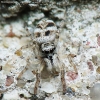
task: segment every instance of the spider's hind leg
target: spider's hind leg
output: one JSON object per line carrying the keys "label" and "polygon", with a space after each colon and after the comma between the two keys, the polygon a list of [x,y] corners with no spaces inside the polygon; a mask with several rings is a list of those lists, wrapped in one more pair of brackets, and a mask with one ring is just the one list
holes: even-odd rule
{"label": "spider's hind leg", "polygon": [[36,81],[34,87],[34,95],[37,95],[38,93],[38,88],[40,84],[41,79],[40,81],[41,77],[41,71],[42,71],[44,67],[44,63],[42,59],[39,57],[37,57],[39,60],[37,71],[35,72],[36,76]]}
{"label": "spider's hind leg", "polygon": [[38,94],[37,93],[40,82],[40,73],[38,71],[36,74],[36,81],[34,89],[34,95]]}
{"label": "spider's hind leg", "polygon": [[67,93],[66,92],[66,86],[65,77],[65,73],[64,69],[61,69],[61,73],[60,71],[61,75],[61,79],[63,90],[63,94]]}

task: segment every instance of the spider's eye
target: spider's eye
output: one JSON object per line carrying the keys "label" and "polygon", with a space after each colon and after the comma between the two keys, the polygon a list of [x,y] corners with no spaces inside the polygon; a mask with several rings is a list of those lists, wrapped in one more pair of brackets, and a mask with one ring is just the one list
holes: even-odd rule
{"label": "spider's eye", "polygon": [[45,27],[49,27],[54,26],[54,23],[47,23],[49,24]]}
{"label": "spider's eye", "polygon": [[50,31],[46,31],[45,34],[45,36],[48,36],[50,33]]}
{"label": "spider's eye", "polygon": [[40,37],[40,33],[36,33],[36,37]]}

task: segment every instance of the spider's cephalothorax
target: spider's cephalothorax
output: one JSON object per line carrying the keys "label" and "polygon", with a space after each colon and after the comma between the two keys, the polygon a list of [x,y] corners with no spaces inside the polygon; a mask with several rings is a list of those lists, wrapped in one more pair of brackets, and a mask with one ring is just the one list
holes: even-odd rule
{"label": "spider's cephalothorax", "polygon": [[[39,49],[43,55],[44,59],[44,60],[47,64],[47,66],[52,64],[53,55],[55,50],[56,44],[56,42],[55,42],[57,39],[58,34],[58,30],[55,24],[52,20],[43,20],[38,23],[37,27],[34,32],[34,40],[37,44],[38,46],[39,44]],[[51,68],[47,68],[51,70],[53,68],[49,66]]]}
{"label": "spider's cephalothorax", "polygon": [[58,32],[57,28],[55,24],[52,20],[43,20],[39,22],[36,29],[35,28],[34,35],[34,41],[35,41],[40,44],[46,43],[49,42],[53,42],[54,41],[56,37]]}

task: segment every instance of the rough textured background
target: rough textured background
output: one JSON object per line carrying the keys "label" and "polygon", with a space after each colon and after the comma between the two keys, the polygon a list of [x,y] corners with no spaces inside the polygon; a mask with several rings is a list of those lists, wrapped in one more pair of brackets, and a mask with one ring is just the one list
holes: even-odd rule
{"label": "rough textured background", "polygon": [[[100,50],[100,22],[100,5],[99,1],[89,0],[50,0],[49,2],[45,0],[38,0],[38,2],[34,0],[15,0],[6,1],[1,0],[0,11],[0,65],[0,92],[1,96],[0,99],[5,100],[99,100],[99,96],[98,92],[100,87]],[[60,32],[59,37],[58,45],[57,49],[59,50],[59,54],[63,63],[67,66],[65,67],[66,71],[65,76],[67,86],[69,87],[66,94],[64,95],[61,94],[61,84],[60,75],[49,78],[51,79],[41,81],[37,97],[33,95],[33,90],[36,79],[35,72],[31,72],[37,69],[37,61],[34,56],[34,54],[31,48],[27,48],[22,50],[22,52],[16,52],[19,48],[31,42],[30,37],[26,37],[27,33],[26,28],[28,28],[30,32],[34,37],[34,30],[38,22],[43,18],[47,18],[53,20],[56,24]],[[17,80],[19,74],[26,66],[29,68],[22,76],[20,80]],[[67,56],[71,54],[76,56],[70,60]],[[31,64],[27,66],[27,58],[30,57]],[[42,77],[49,74],[44,71]],[[75,72],[75,65],[77,70],[78,76]]]}

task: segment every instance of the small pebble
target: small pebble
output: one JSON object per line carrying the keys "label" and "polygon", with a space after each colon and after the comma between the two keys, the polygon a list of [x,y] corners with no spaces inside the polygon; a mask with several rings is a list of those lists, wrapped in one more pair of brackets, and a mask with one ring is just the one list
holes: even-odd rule
{"label": "small pebble", "polygon": [[92,62],[95,64],[93,65],[97,65],[97,56],[95,55],[92,56]]}
{"label": "small pebble", "polygon": [[100,65],[96,70],[97,73],[100,74]]}
{"label": "small pebble", "polygon": [[78,74],[74,72],[70,71],[68,73],[67,71],[67,76],[69,76],[70,80],[75,80],[78,76]]}
{"label": "small pebble", "polygon": [[13,76],[7,76],[6,81],[6,86],[10,86],[14,81],[14,80]]}
{"label": "small pebble", "polygon": [[0,72],[2,70],[2,66],[0,66]]}
{"label": "small pebble", "polygon": [[93,87],[90,88],[90,94],[91,100],[100,100],[100,83],[96,83]]}
{"label": "small pebble", "polygon": [[89,62],[87,62],[87,66],[88,65],[90,70],[93,71],[94,69],[92,64],[89,60]]}
{"label": "small pebble", "polygon": [[97,43],[100,47],[100,36],[98,36],[97,39]]}
{"label": "small pebble", "polygon": [[70,95],[74,96],[75,94],[75,90],[70,87],[68,87],[66,91],[67,95],[72,96]]}

